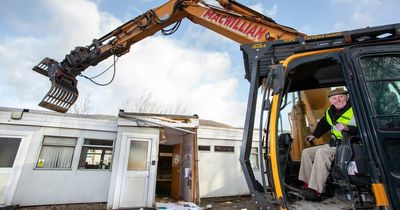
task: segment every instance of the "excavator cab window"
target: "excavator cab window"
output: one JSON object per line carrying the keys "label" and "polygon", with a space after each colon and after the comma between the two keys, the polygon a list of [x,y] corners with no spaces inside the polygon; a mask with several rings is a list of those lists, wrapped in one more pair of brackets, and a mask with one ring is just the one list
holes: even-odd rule
{"label": "excavator cab window", "polygon": [[312,89],[341,86],[345,86],[345,84],[343,72],[343,68],[337,56],[330,55],[323,54],[325,55],[319,55],[307,57],[291,62],[288,67],[286,74],[292,81],[289,88],[289,92],[300,91]]}
{"label": "excavator cab window", "polygon": [[367,90],[371,98],[374,112],[377,116],[378,126],[380,130],[389,131],[391,130],[400,131],[400,119],[395,117],[400,115],[400,82],[398,78],[400,70],[400,55],[384,55],[382,56],[369,56],[361,58],[360,61],[361,67],[363,71],[367,87]]}

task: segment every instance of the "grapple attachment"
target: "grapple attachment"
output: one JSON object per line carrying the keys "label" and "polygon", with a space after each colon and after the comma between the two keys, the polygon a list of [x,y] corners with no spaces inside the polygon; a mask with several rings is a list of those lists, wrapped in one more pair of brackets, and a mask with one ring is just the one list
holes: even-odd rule
{"label": "grapple attachment", "polygon": [[55,60],[49,58],[45,58],[37,65],[33,69],[33,70],[50,78],[51,84],[51,88],[39,104],[39,106],[52,110],[57,112],[66,113],[69,109],[75,102],[77,99],[79,94],[77,88],[77,83],[75,78],[67,76],[63,72],[59,67],[58,62],[54,61]]}

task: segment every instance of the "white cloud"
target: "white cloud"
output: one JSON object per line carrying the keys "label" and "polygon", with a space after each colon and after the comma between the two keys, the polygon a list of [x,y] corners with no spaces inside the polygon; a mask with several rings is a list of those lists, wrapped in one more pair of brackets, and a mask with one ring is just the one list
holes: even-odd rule
{"label": "white cloud", "polygon": [[271,8],[265,9],[263,3],[258,3],[256,4],[248,6],[253,9],[262,14],[264,14],[269,17],[272,18],[276,18],[277,14],[277,4],[275,3]]}
{"label": "white cloud", "polygon": [[[189,105],[191,110],[202,118],[214,120],[242,127],[246,105],[234,99],[238,88],[238,80],[231,76],[232,61],[227,53],[218,51],[202,50],[196,50],[183,42],[156,36],[140,41],[131,47],[130,53],[121,57],[117,64],[117,74],[115,80],[111,85],[104,87],[99,87],[79,77],[78,87],[81,95],[91,94],[93,103],[97,112],[103,114],[116,114],[121,102],[129,98],[136,98],[147,92],[152,92],[153,96],[162,102],[171,103],[180,100]],[[35,37],[30,35],[32,31],[28,31],[23,35],[10,38],[0,42],[0,63],[2,76],[0,80],[0,106],[4,106],[39,109],[37,105],[47,91],[50,85],[48,79],[36,73],[30,69],[46,56],[59,60],[77,45],[89,45],[93,38],[97,38],[119,25],[121,21],[108,13],[99,11],[93,1],[83,1],[73,0],[68,2],[43,0],[41,6],[46,8],[48,19],[46,23],[36,22],[32,30],[43,30],[43,36]],[[82,73],[88,75],[94,75],[110,65],[112,59],[108,59],[95,67],[91,67]],[[104,82],[110,79],[112,71],[109,71],[99,82]]]}
{"label": "white cloud", "polygon": [[307,34],[312,34],[313,28],[310,24],[307,24],[302,26],[299,28],[300,33],[301,32]]}
{"label": "white cloud", "polygon": [[92,2],[88,1],[76,0],[72,0],[67,2],[61,1],[43,0],[43,4],[47,7],[48,16],[52,17],[48,20],[47,24],[52,32],[52,35],[56,37],[61,38],[68,42],[69,40],[73,44],[72,42],[76,41],[85,42],[90,42],[94,36],[98,36],[100,33],[99,29],[100,19],[100,14],[97,10],[96,5]]}
{"label": "white cloud", "polygon": [[[108,109],[105,107],[112,107],[111,111],[115,110],[124,100],[131,98],[138,98],[144,94],[150,92],[154,98],[166,104],[174,104],[174,102],[181,101],[188,106],[190,110],[197,114],[202,118],[215,120],[233,125],[242,126],[243,115],[245,110],[245,106],[239,102],[234,100],[238,85],[237,79],[230,76],[229,71],[231,67],[231,62],[227,53],[193,50],[180,45],[180,42],[160,37],[150,37],[132,46],[131,53],[121,58],[117,65],[117,74],[116,81],[109,87],[97,88],[105,90],[100,96],[95,95],[93,101],[99,101],[99,106],[103,110]],[[93,85],[86,85],[82,89],[93,89]]]}
{"label": "white cloud", "polygon": [[353,29],[376,25],[379,18],[380,12],[384,10],[382,7],[385,5],[382,0],[361,0],[356,2],[349,0],[332,0],[333,4],[339,7],[345,8],[343,10],[349,11],[348,14],[349,17],[347,22],[340,21],[335,23],[335,27],[334,28],[336,31]]}
{"label": "white cloud", "polygon": [[198,113],[201,118],[203,117],[206,119],[219,119],[219,121],[236,126],[242,127],[245,113],[246,104],[234,100],[235,92],[237,90],[238,86],[237,80],[233,79],[227,79],[225,80],[215,81],[215,82],[202,85],[200,87],[193,91],[191,101],[191,106],[198,110]]}

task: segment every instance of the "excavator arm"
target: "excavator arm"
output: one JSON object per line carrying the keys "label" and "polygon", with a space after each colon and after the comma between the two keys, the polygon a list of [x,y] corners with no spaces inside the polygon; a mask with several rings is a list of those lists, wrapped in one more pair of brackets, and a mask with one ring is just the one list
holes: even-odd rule
{"label": "excavator arm", "polygon": [[[240,44],[249,44],[254,43],[254,47],[257,48],[257,43],[263,43],[278,40],[288,41],[304,35],[292,28],[278,24],[274,20],[232,0],[217,0],[221,6],[210,5],[200,0],[170,0],[166,3],[156,8],[152,9],[122,25],[98,39],[94,39],[92,43],[85,47],[75,47],[61,62],[48,58],[43,59],[33,70],[49,78],[52,85],[50,89],[39,105],[45,108],[64,113],[74,104],[78,97],[77,82],[76,77],[89,67],[94,66],[111,56],[121,56],[129,52],[130,46],[143,39],[160,31],[165,35],[173,33],[179,26],[182,19],[187,18],[193,22],[222,35]],[[246,132],[243,138],[243,143],[240,160],[249,190],[253,198],[264,208],[272,208],[275,204],[267,200],[260,193],[265,191],[265,180],[263,180],[263,189],[260,190],[252,170],[249,159],[252,142],[252,132]],[[260,83],[252,80],[246,71],[246,77],[251,83],[248,109],[246,117],[245,130],[250,131],[254,123],[254,98]],[[276,195],[276,199],[280,199],[280,195]],[[164,29],[174,24],[170,29]],[[263,151],[261,144],[259,151]]]}
{"label": "excavator arm", "polygon": [[[291,28],[278,24],[270,18],[232,0],[219,0],[221,7],[213,6],[199,0],[170,0],[165,4],[150,10],[129,21],[98,39],[94,39],[92,43],[85,47],[79,46],[74,49],[60,62],[50,58],[46,58],[33,68],[33,70],[49,78],[52,84],[50,89],[39,105],[45,108],[64,113],[74,104],[78,97],[77,82],[76,77],[89,67],[94,66],[113,55],[118,57],[123,55],[129,51],[131,45],[159,31],[167,35],[177,29],[182,19],[187,18],[193,22],[201,25],[239,43],[244,44],[277,40],[280,39],[289,40],[302,34]],[[177,24],[172,29],[166,30],[163,29],[173,24]]]}

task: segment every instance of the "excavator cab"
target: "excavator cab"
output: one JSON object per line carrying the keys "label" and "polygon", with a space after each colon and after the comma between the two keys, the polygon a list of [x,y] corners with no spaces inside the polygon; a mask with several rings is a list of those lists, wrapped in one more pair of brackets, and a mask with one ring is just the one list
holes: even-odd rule
{"label": "excavator cab", "polygon": [[[343,204],[342,208],[388,208],[397,209],[400,205],[400,190],[399,167],[396,161],[400,152],[400,25],[397,24],[343,32],[305,37],[290,41],[279,41],[241,46],[245,62],[246,77],[250,82],[250,91],[240,161],[252,196],[264,209],[273,208],[328,208],[330,203],[305,201],[296,191],[302,184],[297,178],[301,161],[301,153],[303,149],[311,146],[303,140],[315,127],[327,108],[327,91],[335,87],[345,87],[349,93],[350,102],[353,108],[358,130],[356,135],[346,137],[341,145],[336,147],[336,153],[333,159],[324,195],[326,199],[333,197],[341,202],[332,204],[334,209]],[[248,158],[251,145],[257,96],[257,90],[262,86],[264,90],[261,109],[268,117],[260,117],[260,131],[264,131],[259,150],[264,151],[260,161],[265,167],[261,172],[265,179],[262,188],[254,176]],[[288,106],[292,106],[290,131],[283,128],[282,120],[288,115],[284,111]],[[330,137],[321,140],[320,144],[325,144]]]}

